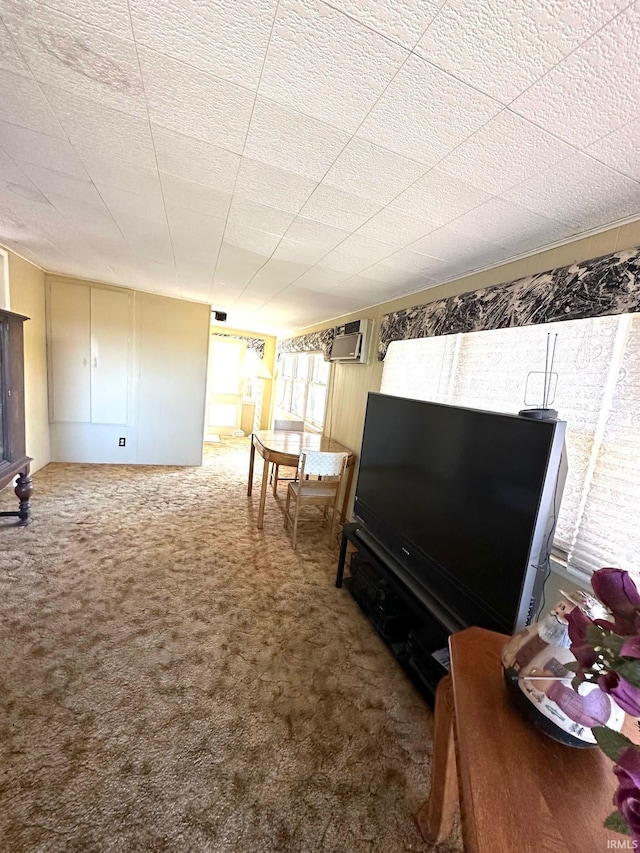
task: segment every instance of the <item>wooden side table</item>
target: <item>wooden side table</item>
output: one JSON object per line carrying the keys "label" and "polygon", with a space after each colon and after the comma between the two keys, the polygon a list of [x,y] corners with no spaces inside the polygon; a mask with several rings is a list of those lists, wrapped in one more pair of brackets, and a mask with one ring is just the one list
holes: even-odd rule
{"label": "wooden side table", "polygon": [[[597,749],[576,749],[559,744],[537,731],[512,705],[504,684],[500,656],[507,636],[473,627],[450,637],[451,672],[439,685],[436,697],[431,795],[416,817],[423,837],[432,843],[444,839],[450,832],[457,799],[460,805],[464,849],[470,853],[602,853],[627,842],[631,850],[631,838],[603,829],[603,822],[613,809],[612,799],[616,786],[612,762]],[[635,724],[630,722],[632,737]]]}

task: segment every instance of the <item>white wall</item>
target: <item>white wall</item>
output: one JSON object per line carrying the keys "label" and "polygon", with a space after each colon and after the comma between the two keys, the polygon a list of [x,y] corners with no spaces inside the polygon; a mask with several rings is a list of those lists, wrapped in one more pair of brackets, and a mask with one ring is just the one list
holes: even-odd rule
{"label": "white wall", "polygon": [[208,354],[210,306],[139,293],[136,297],[138,325],[140,339],[139,360],[137,463],[148,464],[197,465],[202,463],[203,434],[205,411],[207,359]]}
{"label": "white wall", "polygon": [[[128,379],[131,390],[130,418],[127,424],[51,422],[52,461],[63,462],[192,465],[201,465],[210,313],[209,306],[133,291],[133,325],[129,332],[132,337],[131,375]],[[54,286],[59,277],[50,276],[50,286]],[[74,284],[89,287],[89,283],[72,280]],[[119,446],[119,438],[125,438],[125,447]],[[55,386],[56,376],[51,374],[51,385]],[[117,329],[117,337],[122,339],[122,330]]]}
{"label": "white wall", "polygon": [[50,461],[50,448],[48,415],[45,304],[45,275],[42,270],[9,251],[9,276],[10,310],[30,318],[24,325],[25,381],[25,415],[26,453],[32,458],[31,474],[44,466]]}

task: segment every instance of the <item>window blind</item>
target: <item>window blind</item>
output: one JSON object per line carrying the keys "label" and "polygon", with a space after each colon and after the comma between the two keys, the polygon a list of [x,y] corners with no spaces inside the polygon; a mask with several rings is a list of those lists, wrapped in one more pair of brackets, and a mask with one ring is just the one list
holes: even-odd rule
{"label": "window blind", "polygon": [[629,570],[640,577],[640,323],[638,314],[599,318],[391,343],[384,363],[381,392],[508,413],[540,405],[547,335],[557,335],[554,371],[557,375],[554,406],[567,424],[568,474],[553,547],[564,556],[573,572],[587,574],[604,565],[615,565]]}

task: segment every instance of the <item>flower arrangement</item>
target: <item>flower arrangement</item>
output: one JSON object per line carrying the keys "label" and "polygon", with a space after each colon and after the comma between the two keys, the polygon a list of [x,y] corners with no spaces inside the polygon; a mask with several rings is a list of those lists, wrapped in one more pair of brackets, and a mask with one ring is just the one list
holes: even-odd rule
{"label": "flower arrangement", "polygon": [[[572,685],[576,691],[583,682],[594,683],[614,700],[620,708],[633,717],[640,717],[640,593],[627,572],[616,568],[603,568],[594,573],[591,580],[594,593],[610,613],[611,619],[591,619],[577,606],[567,614],[570,649],[576,660],[572,667],[575,674]],[[614,799],[616,810],[605,820],[605,826],[611,830],[631,835],[635,844],[640,844],[640,748],[625,736],[606,727],[594,727],[593,732],[600,749],[616,763],[613,770],[619,783]]]}

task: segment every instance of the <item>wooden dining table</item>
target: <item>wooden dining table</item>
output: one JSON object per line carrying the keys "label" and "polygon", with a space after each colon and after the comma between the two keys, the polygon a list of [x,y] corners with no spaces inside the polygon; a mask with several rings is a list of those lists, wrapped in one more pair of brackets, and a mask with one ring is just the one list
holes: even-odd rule
{"label": "wooden dining table", "polygon": [[282,466],[297,468],[301,453],[307,451],[344,452],[348,454],[346,486],[344,492],[340,518],[341,523],[345,522],[347,505],[352,483],[355,464],[355,455],[350,450],[331,438],[315,433],[295,431],[265,430],[252,433],[247,494],[251,496],[252,492],[255,457],[256,451],[264,460],[257,525],[258,529],[263,529],[264,513],[269,474],[269,467],[272,462]]}

